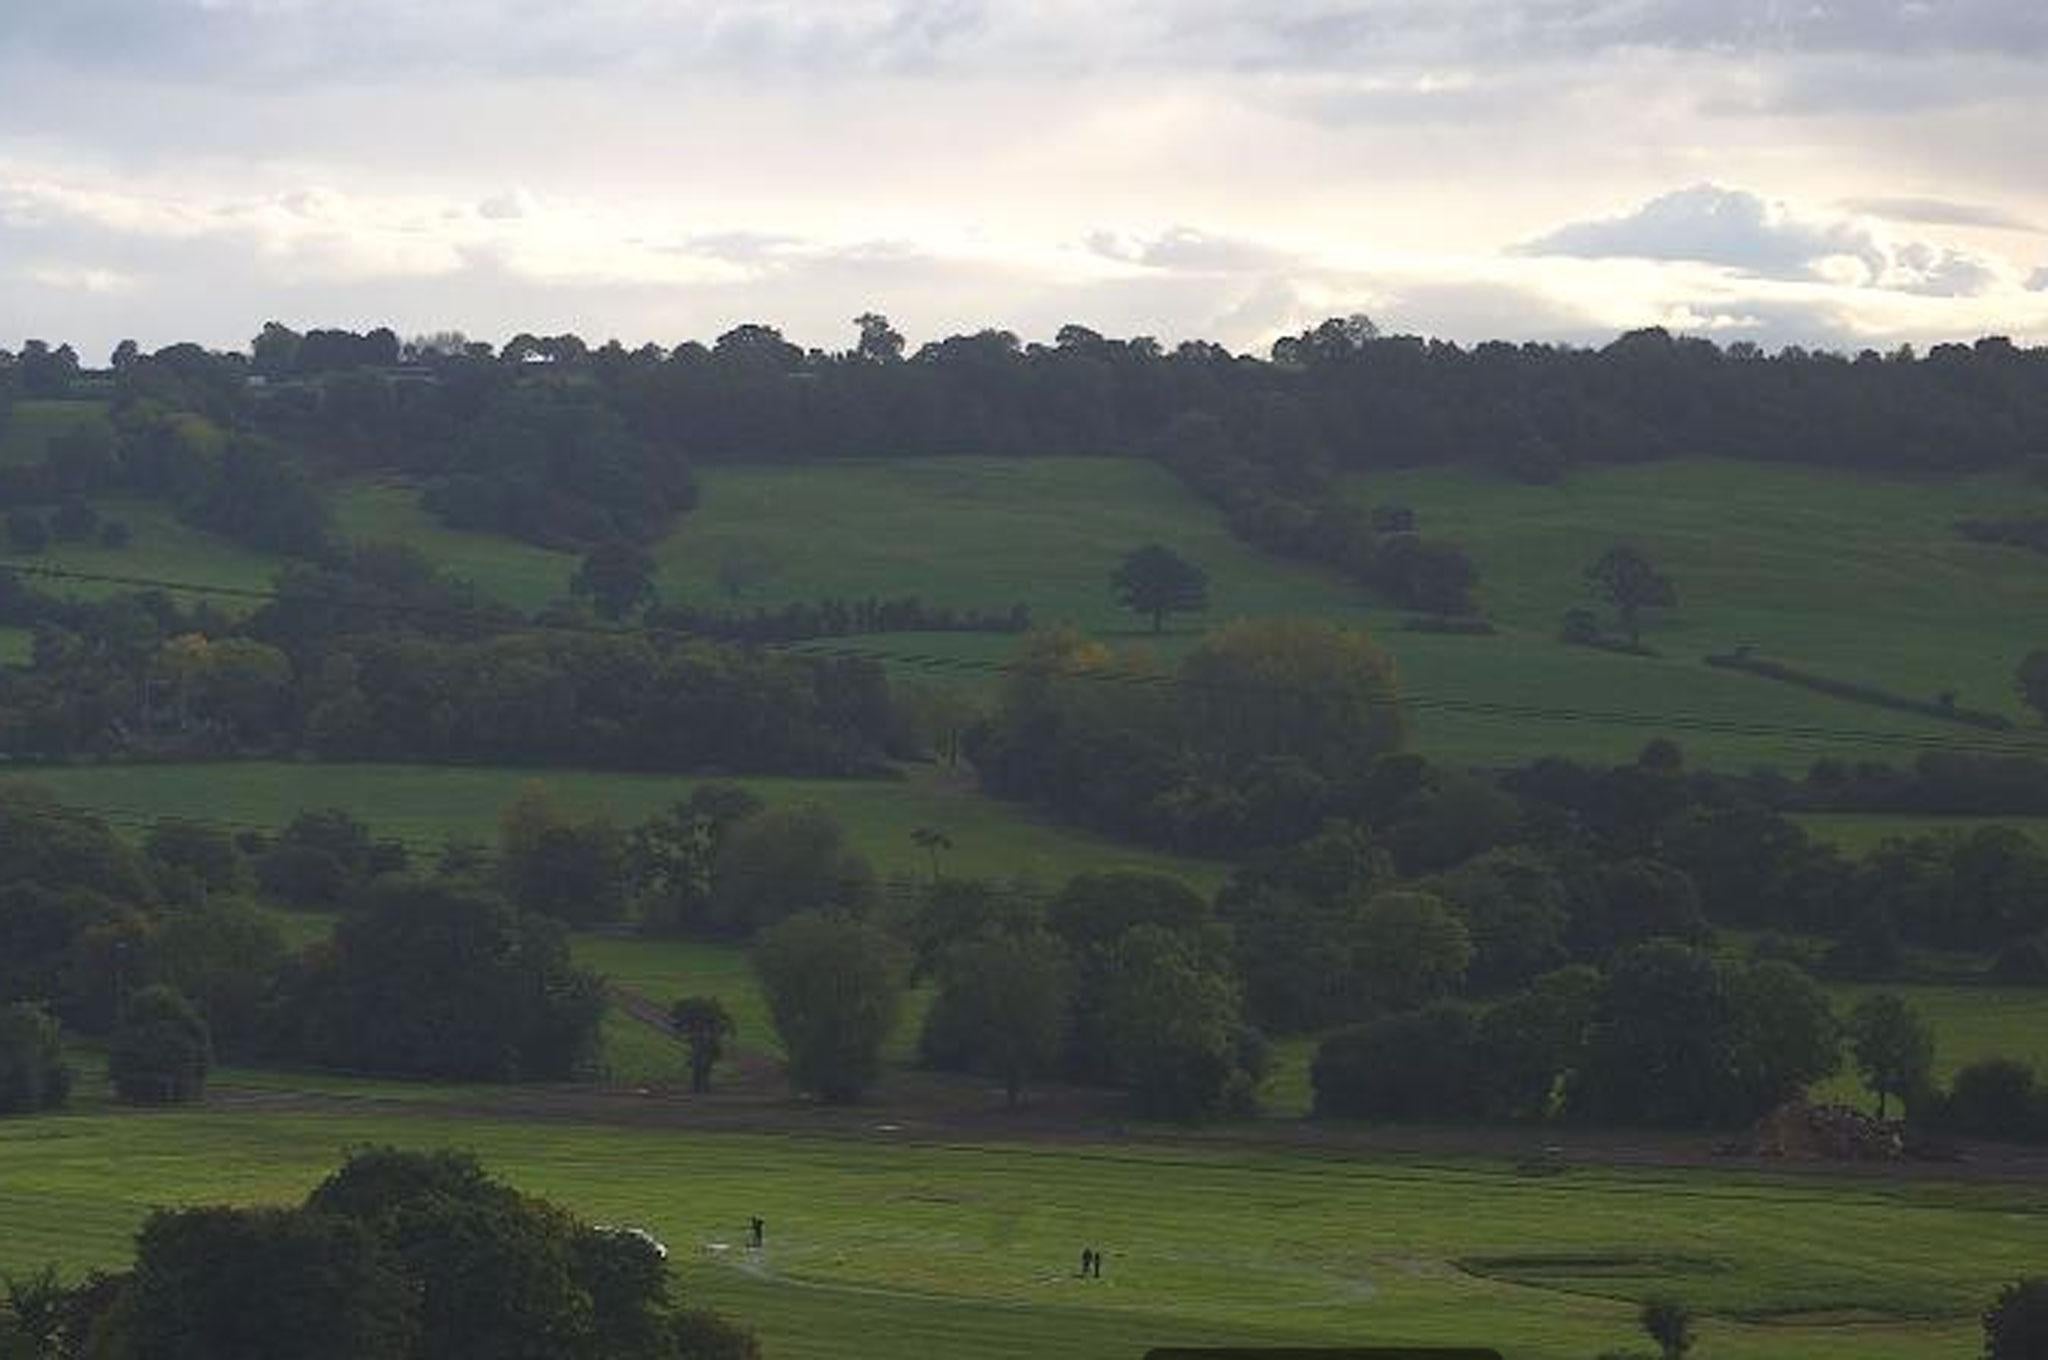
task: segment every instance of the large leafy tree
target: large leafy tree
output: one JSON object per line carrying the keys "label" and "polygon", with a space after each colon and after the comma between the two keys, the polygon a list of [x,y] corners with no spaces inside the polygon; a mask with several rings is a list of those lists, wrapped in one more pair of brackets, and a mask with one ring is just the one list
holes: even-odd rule
{"label": "large leafy tree", "polygon": [[0,1115],[33,1112],[63,1104],[69,1093],[71,1074],[63,1059],[60,1035],[55,1021],[37,1005],[19,1002],[0,1006]]}
{"label": "large leafy tree", "polygon": [[763,934],[755,948],[754,963],[786,1052],[791,1085],[834,1104],[857,1101],[880,1076],[882,1048],[897,1023],[908,964],[902,948],[878,927],[846,915],[813,911],[797,914]]}
{"label": "large leafy tree", "polygon": [[1866,1085],[1878,1095],[1878,1118],[1885,1118],[1888,1097],[1895,1096],[1906,1102],[1929,1088],[1934,1054],[1934,1034],[1931,1026],[1908,1001],[1888,992],[1866,997],[1851,1013],[1847,1027],[1851,1050]]}
{"label": "large leafy tree", "polygon": [[350,1070],[474,1080],[560,1079],[575,1075],[594,1050],[604,1005],[601,979],[572,966],[564,928],[549,919],[517,912],[497,897],[460,883],[386,878],[369,891],[361,909],[343,918],[328,949],[318,952],[295,979],[288,1008],[299,1052],[315,1061]]}
{"label": "large leafy tree", "polygon": [[286,1355],[311,1360],[409,1360],[417,1351],[414,1293],[396,1256],[360,1223],[336,1216],[277,1209],[202,1208],[155,1213],[140,1233],[125,1306],[126,1354],[150,1360],[269,1360]]}
{"label": "large leafy tree", "polygon": [[1587,580],[1598,596],[1615,608],[1632,646],[1640,646],[1640,617],[1642,609],[1671,607],[1677,603],[1677,590],[1669,578],[1661,574],[1642,551],[1630,545],[1618,544],[1607,549],[1586,571]]}
{"label": "large leafy tree", "polygon": [[168,1104],[195,1101],[201,1096],[212,1061],[211,1039],[205,1021],[181,994],[165,986],[149,986],[130,999],[108,1047],[108,1076],[118,1098],[134,1104]]}
{"label": "large leafy tree", "polygon": [[1052,1071],[1062,1052],[1070,1017],[1071,969],[1068,953],[1057,936],[1036,929],[1015,933],[991,931],[949,949],[939,968],[939,990],[926,1017],[921,1044],[924,1058],[935,1066],[979,1070],[1002,1080],[1009,1104],[1017,1105],[1025,1082]]}
{"label": "large leafy tree", "polygon": [[1206,572],[1163,545],[1152,543],[1128,554],[1111,575],[1111,589],[1119,606],[1150,618],[1154,632],[1161,631],[1169,614],[1203,611],[1208,605],[1208,578]]}

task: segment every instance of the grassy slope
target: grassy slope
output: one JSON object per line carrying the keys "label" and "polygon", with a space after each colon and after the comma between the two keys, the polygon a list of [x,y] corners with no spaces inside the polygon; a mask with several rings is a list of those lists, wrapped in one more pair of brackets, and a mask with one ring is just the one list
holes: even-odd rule
{"label": "grassy slope", "polygon": [[449,530],[419,507],[417,489],[401,482],[353,482],[336,489],[334,500],[336,530],[346,539],[359,542],[397,541],[411,545],[454,574],[470,580],[496,599],[530,611],[565,595],[578,561],[573,555],[549,551],[502,536]]}
{"label": "grassy slope", "polygon": [[48,440],[84,425],[106,423],[106,403],[97,401],[27,399],[16,401],[4,425],[0,425],[0,465],[30,464],[43,460]]}
{"label": "grassy slope", "polygon": [[[1534,1179],[1476,1163],[1444,1167],[1255,1152],[1132,1146],[928,1146],[449,1119],[424,1106],[409,1116],[195,1111],[146,1116],[85,1113],[0,1124],[0,1271],[55,1258],[72,1270],[115,1264],[147,1206],[208,1201],[277,1202],[300,1198],[345,1147],[370,1142],[470,1147],[513,1181],[600,1221],[645,1224],[669,1243],[687,1295],[749,1316],[776,1357],[1122,1355],[1161,1341],[1493,1343],[1520,1360],[1572,1360],[1632,1341],[1633,1298],[1674,1287],[1700,1306],[1750,1313],[1846,1309],[1887,1319],[1864,1325],[1790,1328],[1716,1318],[1705,1325],[1702,1349],[1721,1357],[1963,1354],[1992,1284],[2038,1264],[2039,1193],[1807,1180],[1789,1184],[1706,1171],[1679,1176],[1589,1172]],[[1638,1272],[1601,1274],[1554,1262],[1527,1268],[1521,1283],[1467,1274],[1453,1263],[1473,1256],[1662,1257]],[[769,1223],[769,1254],[753,1273],[709,1243],[734,1243],[752,1213]],[[1084,1242],[1107,1250],[1108,1278],[1084,1286],[1070,1272]]]}
{"label": "grassy slope", "polygon": [[[1911,755],[1884,742],[1900,735],[1955,739],[1962,730],[1699,666],[1698,656],[1747,642],[1772,655],[1923,696],[1954,686],[1965,703],[2012,710],[2008,676],[2026,641],[2010,622],[2048,603],[2048,562],[1954,539],[1951,520],[2041,498],[2009,480],[1921,485],[1802,470],[1719,463],[1674,463],[1585,473],[1561,488],[1533,488],[1441,470],[1362,479],[1360,500],[1401,499],[1419,508],[1426,529],[1469,544],[1482,566],[1487,607],[1506,633],[1481,639],[1403,633],[1400,616],[1324,573],[1258,555],[1230,537],[1218,516],[1154,465],[1129,459],[871,461],[704,471],[704,504],[656,549],[668,598],[718,602],[717,565],[736,544],[763,546],[779,567],[739,602],[746,607],[828,596],[914,595],[960,608],[1030,604],[1036,618],[1152,644],[1109,600],[1104,581],[1120,554],[1146,541],[1164,541],[1207,567],[1214,583],[1210,622],[1285,612],[1372,626],[1396,656],[1411,696],[1709,718],[1822,731],[1820,738],[1676,732],[1695,755],[1726,765],[1799,767],[1825,751]],[[1678,581],[1685,607],[1653,625],[1649,639],[1668,655],[1651,661],[1561,646],[1553,637],[1562,610],[1586,601],[1579,572],[1609,540],[1639,538]],[[513,601],[531,605],[563,591],[571,559],[484,535],[449,534],[420,513],[401,487],[357,486],[343,492],[341,521],[352,533],[411,540]],[[1619,725],[1424,711],[1416,720],[1421,745],[1449,760],[1497,761],[1556,751],[1598,759],[1630,755],[1660,724]],[[1010,649],[1000,636],[863,638],[878,649],[995,659]],[[1158,645],[1170,656],[1199,631],[1191,620]]]}
{"label": "grassy slope", "polygon": [[[351,811],[381,832],[428,850],[449,836],[494,841],[500,811],[528,781],[540,781],[571,808],[608,814],[623,823],[635,823],[685,797],[696,780],[687,777],[479,767],[244,762],[223,764],[50,767],[21,774],[78,806],[148,817],[184,812],[230,823],[277,827],[307,808],[339,807]],[[735,780],[769,803],[815,802],[839,817],[853,842],[884,875],[929,875],[929,859],[909,838],[914,827],[942,827],[955,843],[940,859],[944,872],[968,876],[1030,876],[1052,884],[1084,869],[1135,868],[1177,873],[1204,890],[1219,881],[1224,866],[1147,852],[1059,826],[1015,806],[965,794],[934,774],[924,773],[903,781],[749,779]]]}
{"label": "grassy slope", "polygon": [[[1677,584],[1681,607],[1651,624],[1644,640],[1667,655],[1665,663],[1611,658],[1634,675],[1641,706],[1682,704],[1711,687],[1754,711],[1813,712],[1832,725],[1893,730],[1900,721],[1878,710],[1760,693],[1782,687],[1741,676],[1714,677],[1710,687],[1684,679],[1704,654],[1748,644],[1775,658],[1923,698],[1953,687],[1963,704],[2019,714],[2011,678],[2018,660],[2034,642],[2014,621],[2037,617],[2048,600],[2048,560],[2022,552],[1967,543],[1951,530],[1957,517],[2048,511],[2048,495],[2013,478],[1923,482],[1871,479],[1809,469],[1682,461],[1581,473],[1557,488],[1527,487],[1465,472],[1422,471],[1360,479],[1353,492],[1361,502],[1400,501],[1416,508],[1426,531],[1467,543],[1480,566],[1488,612],[1517,636],[1517,679],[1531,689],[1547,689],[1559,647],[1550,641],[1566,608],[1591,603],[1581,573],[1606,545],[1621,539],[1638,543]],[[1543,677],[1526,672],[1521,660],[1553,652]]]}

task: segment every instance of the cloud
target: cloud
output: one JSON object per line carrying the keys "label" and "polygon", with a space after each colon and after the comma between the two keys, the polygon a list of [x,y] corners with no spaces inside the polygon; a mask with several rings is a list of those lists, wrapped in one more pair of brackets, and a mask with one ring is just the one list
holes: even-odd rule
{"label": "cloud", "polygon": [[28,281],[49,289],[90,294],[114,294],[128,292],[135,286],[135,278],[118,270],[96,267],[59,264],[41,264],[28,266],[21,273]]}
{"label": "cloud", "polygon": [[1150,237],[1130,236],[1104,230],[1092,231],[1083,242],[1090,251],[1107,259],[1147,268],[1206,274],[1237,274],[1269,271],[1285,267],[1296,258],[1289,252],[1249,239],[1210,234],[1185,226],[1176,226]]}
{"label": "cloud", "polygon": [[506,221],[523,219],[533,215],[537,208],[534,198],[525,189],[514,189],[485,199],[477,204],[477,214],[484,219],[495,221]]}
{"label": "cloud", "polygon": [[1826,282],[1941,297],[1975,297],[1992,290],[2004,275],[1992,261],[1968,253],[1921,242],[1892,243],[1861,218],[1822,220],[1799,216],[1785,205],[1748,192],[1705,184],[1660,195],[1628,215],[1569,224],[1514,249],[1524,256],[1566,256],[1590,259],[1635,259],[1706,264],[1765,279]]}
{"label": "cloud", "polygon": [[2027,282],[2026,286],[2029,291],[2040,292],[2048,292],[2048,266],[2044,266],[2034,271]]}
{"label": "cloud", "polygon": [[1992,205],[1953,201],[1940,197],[1863,197],[1846,200],[1842,206],[1855,213],[1897,221],[1927,225],[1972,227],[2018,231],[2039,231],[2038,227],[2027,218]]}
{"label": "cloud", "polygon": [[1763,277],[1794,279],[1815,277],[1825,261],[1844,259],[1860,263],[1872,278],[1883,273],[1888,261],[1867,230],[1851,223],[1810,223],[1794,218],[1784,207],[1747,192],[1703,184],[1667,193],[1622,216],[1569,224],[1516,248],[1518,254],[1701,262],[1732,268]]}

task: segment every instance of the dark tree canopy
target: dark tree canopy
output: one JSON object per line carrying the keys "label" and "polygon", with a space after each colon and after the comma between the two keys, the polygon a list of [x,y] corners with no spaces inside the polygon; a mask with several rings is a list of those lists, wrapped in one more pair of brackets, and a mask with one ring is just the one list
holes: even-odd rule
{"label": "dark tree canopy", "polygon": [[735,1022],[724,1004],[715,996],[689,996],[676,1001],[670,1011],[670,1025],[689,1048],[692,1092],[700,1095],[709,1091],[712,1072],[723,1055],[725,1042],[735,1033]]}
{"label": "dark tree canopy", "polygon": [[754,964],[787,1055],[791,1085],[833,1104],[857,1101],[881,1074],[881,1050],[896,1025],[909,963],[901,946],[878,927],[845,915],[811,911],[793,916],[764,933],[754,948]]}
{"label": "dark tree canopy", "polygon": [[1609,548],[1586,571],[1587,580],[1597,594],[1616,609],[1631,646],[1640,646],[1640,614],[1643,609],[1671,607],[1678,602],[1674,584],[1658,571],[1642,551],[1630,545],[1620,544]]}
{"label": "dark tree canopy", "polygon": [[119,1099],[132,1104],[176,1104],[200,1099],[214,1057],[207,1023],[183,996],[166,986],[151,986],[132,996],[108,1044],[108,1077]]}
{"label": "dark tree canopy", "polygon": [[1160,632],[1168,615],[1205,610],[1208,604],[1208,574],[1167,547],[1155,543],[1140,548],[1127,555],[1110,577],[1115,601],[1122,607],[1150,618],[1154,632]]}

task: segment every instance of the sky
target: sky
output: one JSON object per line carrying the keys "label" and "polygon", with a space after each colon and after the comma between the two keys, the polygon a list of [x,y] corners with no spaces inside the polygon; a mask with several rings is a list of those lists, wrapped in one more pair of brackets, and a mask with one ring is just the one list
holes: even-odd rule
{"label": "sky", "polygon": [[502,339],[522,330],[668,345],[760,321],[809,346],[849,347],[857,313],[883,311],[915,342],[992,326],[1046,340],[1063,324],[1255,350],[1328,316],[1364,312],[1390,332],[1596,344],[1645,324],[1732,342],[1879,349],[1996,334],[2048,344],[2048,4],[2036,0],[652,0],[0,0],[0,347],[32,336],[73,343],[96,364],[120,338],[242,347],[266,320]]}

